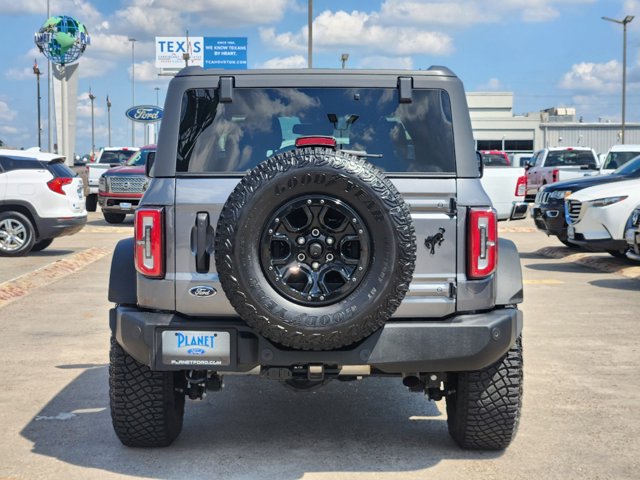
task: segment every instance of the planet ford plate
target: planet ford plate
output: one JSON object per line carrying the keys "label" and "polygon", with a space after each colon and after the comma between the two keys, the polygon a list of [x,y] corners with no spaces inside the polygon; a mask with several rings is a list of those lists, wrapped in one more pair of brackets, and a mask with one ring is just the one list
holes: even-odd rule
{"label": "planet ford plate", "polygon": [[162,332],[162,358],[164,363],[170,365],[199,366],[228,366],[230,362],[230,333],[225,331],[191,331],[170,330]]}

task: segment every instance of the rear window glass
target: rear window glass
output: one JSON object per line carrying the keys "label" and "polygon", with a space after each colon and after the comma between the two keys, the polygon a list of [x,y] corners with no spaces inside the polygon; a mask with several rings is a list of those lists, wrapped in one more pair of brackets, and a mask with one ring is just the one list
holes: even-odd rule
{"label": "rear window glass", "polygon": [[116,150],[114,151],[104,151],[100,157],[97,163],[104,163],[115,164],[119,163],[121,164],[126,162],[135,152],[131,150]]}
{"label": "rear window glass", "polygon": [[128,160],[127,163],[128,166],[144,166],[148,159],[152,163],[155,156],[155,150],[140,150],[132,155]]}
{"label": "rear window glass", "polygon": [[78,175],[72,170],[62,162],[49,163],[47,167],[50,172],[56,177],[65,178],[72,178]]}
{"label": "rear window glass", "polygon": [[194,173],[227,172],[244,172],[254,167],[271,155],[295,148],[295,139],[302,136],[322,135],[335,137],[339,149],[369,154],[367,160],[388,172],[409,173],[415,172],[450,173],[455,172],[454,144],[449,97],[445,91],[437,89],[414,89],[411,103],[399,103],[398,89],[364,88],[282,88],[264,89],[239,88],[234,90],[233,102],[219,103],[216,89],[195,89],[187,91],[183,97],[176,168],[177,172]]}
{"label": "rear window glass", "polygon": [[544,166],[552,167],[559,166],[580,166],[587,165],[594,168],[596,167],[596,160],[594,154],[589,150],[579,150],[571,149],[573,150],[551,151],[549,152]]}
{"label": "rear window glass", "polygon": [[484,153],[482,154],[483,162],[484,166],[509,166],[510,164],[508,160],[504,155],[496,154],[489,154]]}
{"label": "rear window glass", "polygon": [[640,175],[640,156],[636,156],[631,160],[625,163],[625,164],[614,171],[615,174],[624,175],[629,175],[636,176]]}

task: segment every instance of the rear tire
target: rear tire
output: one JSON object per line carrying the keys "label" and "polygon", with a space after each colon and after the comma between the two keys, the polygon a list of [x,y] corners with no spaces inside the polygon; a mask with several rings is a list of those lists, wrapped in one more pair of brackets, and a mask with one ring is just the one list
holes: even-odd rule
{"label": "rear tire", "polygon": [[45,249],[50,246],[54,239],[52,238],[48,238],[50,239],[44,239],[37,242],[33,245],[32,250],[33,251],[41,251]]}
{"label": "rear tire", "polygon": [[18,212],[12,211],[0,212],[0,256],[12,257],[25,255],[31,251],[34,245],[35,239],[35,230],[30,220],[24,215]]}
{"label": "rear tire", "polygon": [[522,403],[523,365],[521,338],[518,338],[514,346],[497,362],[481,370],[454,374],[452,382],[448,382],[447,387],[456,391],[446,396],[449,434],[464,449],[503,450],[511,443],[517,431]]}
{"label": "rear tire", "polygon": [[123,222],[126,216],[126,214],[114,213],[109,213],[103,212],[103,215],[106,222],[110,224],[119,224]]}
{"label": "rear tire", "polygon": [[86,197],[86,210],[90,212],[95,212],[97,208],[97,195],[95,194],[91,194]]}
{"label": "rear tire", "polygon": [[184,395],[185,381],[183,372],[165,372],[153,371],[126,353],[113,337],[111,339],[109,377],[110,405],[113,427],[117,436],[124,445],[132,447],[162,447],[170,445],[180,433],[183,422],[185,399]]}

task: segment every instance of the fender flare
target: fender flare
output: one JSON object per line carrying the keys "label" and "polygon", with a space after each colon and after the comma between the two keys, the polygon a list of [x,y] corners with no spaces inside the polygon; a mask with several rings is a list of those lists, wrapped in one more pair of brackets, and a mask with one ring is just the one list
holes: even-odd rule
{"label": "fender flare", "polygon": [[134,238],[126,238],[118,242],[114,250],[111,264],[108,293],[108,300],[114,303],[124,305],[137,305],[137,273],[135,269],[134,258]]}
{"label": "fender flare", "polygon": [[516,245],[510,240],[498,238],[498,265],[496,275],[496,296],[495,305],[511,305],[523,302],[523,289],[522,272],[519,254]]}

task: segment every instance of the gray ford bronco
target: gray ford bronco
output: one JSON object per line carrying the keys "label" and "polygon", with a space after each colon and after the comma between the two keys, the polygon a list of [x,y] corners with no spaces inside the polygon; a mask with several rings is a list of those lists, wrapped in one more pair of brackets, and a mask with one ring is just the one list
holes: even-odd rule
{"label": "gray ford bronco", "polygon": [[123,444],[136,447],[169,445],[181,432],[186,396],[195,400],[222,387],[224,374],[254,374],[302,391],[318,387],[333,379],[357,380],[373,376],[397,376],[409,390],[425,394],[429,400],[446,399],[449,433],[463,449],[504,449],[512,442],[518,426],[522,394],[522,314],[517,307],[523,297],[519,255],[513,242],[497,238],[496,214],[480,183],[482,168],[477,159],[463,84],[444,66],[421,71],[268,70],[220,71],[189,67],[179,72],[169,85],[155,163],[146,169],[151,181],[136,213],[134,238],[119,241],[114,253],[109,286],[111,342],[110,361],[110,404],[114,430]]}

